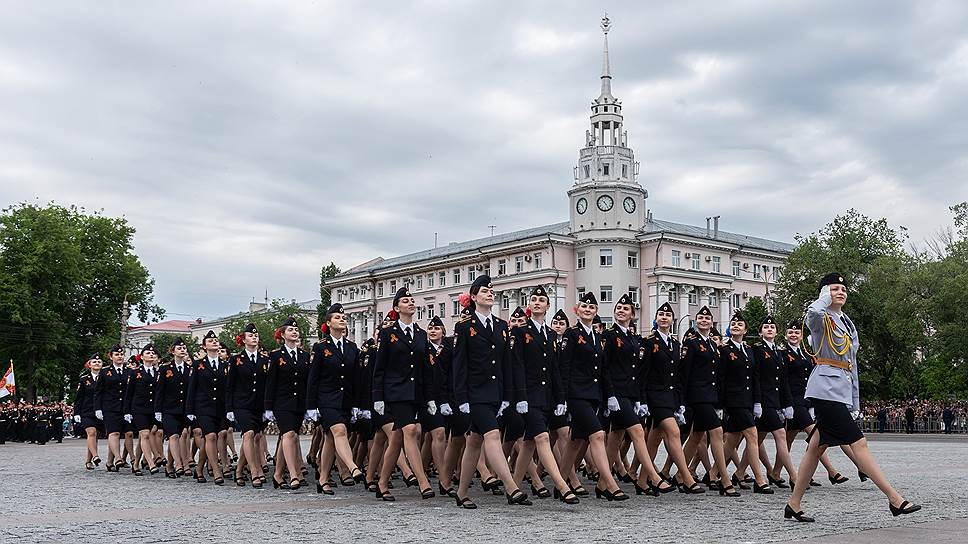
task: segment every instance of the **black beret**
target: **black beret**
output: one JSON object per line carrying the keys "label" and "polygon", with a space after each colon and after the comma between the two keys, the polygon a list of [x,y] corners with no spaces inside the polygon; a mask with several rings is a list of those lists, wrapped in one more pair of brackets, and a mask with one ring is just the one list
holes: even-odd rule
{"label": "black beret", "polygon": [[836,272],[832,272],[824,276],[820,281],[818,288],[818,293],[824,286],[836,284],[846,285],[845,279],[842,274]]}
{"label": "black beret", "polygon": [[101,361],[101,358],[99,354],[97,353],[95,353],[91,355],[88,360],[96,360]]}
{"label": "black beret", "polygon": [[329,314],[344,313],[344,310],[342,305],[338,303],[335,303],[330,306],[326,313]]}
{"label": "black beret", "polygon": [[539,285],[532,289],[530,296],[542,296],[546,298],[549,298],[547,293],[543,286]]}
{"label": "black beret", "polygon": [[710,336],[717,336],[721,337],[723,335],[714,327],[713,327],[710,332]]}
{"label": "black beret", "polygon": [[600,316],[596,314],[594,318],[593,319],[593,324],[602,324],[603,322]]}
{"label": "black beret", "polygon": [[153,344],[150,343],[141,348],[140,353],[143,354],[148,351],[149,351],[156,354],[157,356],[157,352]]}
{"label": "black beret", "polygon": [[491,287],[491,277],[485,274],[477,277],[471,286],[469,291],[471,295],[477,294],[481,287]]}
{"label": "black beret", "polygon": [[519,306],[512,312],[511,316],[517,318],[521,318],[526,317],[526,315],[523,309]]}
{"label": "black beret", "polygon": [[746,319],[741,311],[738,310],[734,312],[734,313],[730,320],[732,323],[733,321],[747,323]]}
{"label": "black beret", "polygon": [[766,317],[761,324],[762,325],[760,326],[769,324],[776,325],[775,319],[774,319],[772,315],[767,315]]}
{"label": "black beret", "polygon": [[123,352],[124,348],[119,344],[115,344],[110,348],[109,352],[112,353],[119,352]]}
{"label": "black beret", "polygon": [[182,346],[187,346],[187,345],[183,338],[179,337],[178,337],[172,342],[171,347]]}
{"label": "black beret", "polygon": [[675,313],[672,307],[669,303],[670,302],[665,302],[657,309],[657,313],[661,311],[662,312],[666,312],[671,313],[675,316]]}
{"label": "black beret", "polygon": [[713,315],[712,313],[707,306],[704,305],[697,313],[697,317],[700,316],[707,316],[712,317]]}
{"label": "black beret", "polygon": [[802,331],[802,327],[800,323],[798,322],[792,321],[794,322],[789,322],[787,326],[787,330],[795,330]]}
{"label": "black beret", "polygon": [[222,349],[226,349],[224,350],[229,351],[229,347],[223,342],[219,342],[220,348]]}
{"label": "black beret", "polygon": [[401,299],[405,297],[410,297],[412,296],[409,291],[408,287],[404,286],[399,289],[395,294],[392,305],[394,307],[396,307]]}
{"label": "black beret", "polygon": [[587,304],[598,305],[598,302],[595,296],[592,292],[586,292],[579,298],[579,302]]}
{"label": "black beret", "polygon": [[217,338],[217,336],[214,332],[213,330],[209,330],[204,336],[203,338],[203,342],[208,339],[213,339]]}
{"label": "black beret", "polygon": [[616,305],[620,304],[634,306],[633,302],[629,294],[625,292],[618,300],[616,304]]}
{"label": "black beret", "polygon": [[554,315],[552,318],[552,321],[556,320],[563,321],[567,324],[569,323],[567,316],[563,310],[559,309]]}
{"label": "black beret", "polygon": [[285,329],[285,328],[290,326],[297,327],[298,329],[298,324],[295,318],[296,317],[290,316],[280,327],[281,329]]}
{"label": "black beret", "polygon": [[439,327],[443,328],[445,326],[439,316],[435,316],[428,322],[428,327]]}
{"label": "black beret", "polygon": [[258,330],[255,324],[251,322],[247,324],[243,330],[243,333],[258,333]]}

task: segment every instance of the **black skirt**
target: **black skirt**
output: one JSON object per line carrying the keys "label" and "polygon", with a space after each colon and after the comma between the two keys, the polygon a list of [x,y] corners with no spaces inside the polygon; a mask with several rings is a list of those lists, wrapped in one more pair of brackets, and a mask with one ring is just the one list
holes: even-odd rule
{"label": "black skirt", "polygon": [[272,412],[275,417],[279,435],[281,436],[289,432],[294,432],[298,435],[301,428],[304,417],[304,413],[300,412],[285,410],[276,410]]}
{"label": "black skirt", "polygon": [[200,429],[203,435],[217,433],[223,429],[221,416],[205,415],[197,415],[192,428],[196,429]]}
{"label": "black skirt", "polygon": [[262,417],[262,413],[258,413],[254,411],[245,409],[236,409],[234,412],[235,421],[233,425],[241,434],[252,431],[258,433],[262,432],[264,425]]}
{"label": "black skirt", "polygon": [[813,419],[810,415],[808,407],[804,406],[794,406],[794,417],[790,420],[787,421],[787,430],[797,430],[795,431],[803,430],[814,423]]}
{"label": "black skirt", "polygon": [[438,411],[433,415],[429,414],[426,409],[422,410],[420,417],[421,429],[425,432],[444,427],[445,426],[444,417],[440,412],[438,407]]}
{"label": "black skirt", "polygon": [[639,418],[635,414],[633,408],[634,404],[631,398],[625,397],[616,398],[619,402],[620,410],[610,413],[609,417],[612,430],[624,430],[640,424]]}
{"label": "black skirt", "polygon": [[185,428],[187,428],[186,417],[181,414],[162,413],[162,427],[166,437],[170,437],[176,435],[180,435]]}
{"label": "black skirt", "polygon": [[133,424],[136,432],[145,431],[145,430],[150,431],[157,423],[154,419],[154,414],[133,414]]}
{"label": "black skirt", "polygon": [[98,431],[104,431],[103,422],[95,417],[89,416],[81,416],[80,427],[83,429],[94,428]]}
{"label": "black skirt", "polygon": [[469,432],[470,426],[470,415],[455,409],[451,416],[445,416],[445,422],[447,426],[448,434],[452,437],[463,437]]}
{"label": "black skirt", "polygon": [[386,403],[386,411],[388,416],[392,417],[394,431],[403,429],[406,426],[419,423],[418,416],[419,405],[416,402],[390,402]]}
{"label": "black skirt", "polygon": [[102,412],[103,418],[103,426],[106,434],[121,433],[126,432],[127,424],[123,418],[123,414],[110,412]]}
{"label": "black skirt", "polygon": [[499,429],[496,414],[500,406],[499,403],[470,403],[470,432],[481,435],[483,435],[491,431]]}
{"label": "black skirt", "polygon": [[552,415],[549,420],[548,423],[549,430],[556,431],[561,428],[569,427],[569,421],[567,411],[564,415],[558,416]]}
{"label": "black skirt", "polygon": [[543,409],[537,408],[529,408],[528,412],[523,414],[523,418],[525,427],[524,436],[524,440],[533,440],[536,436],[549,431],[548,423],[549,417],[552,412],[547,412]]}
{"label": "black skirt", "polygon": [[333,426],[339,424],[347,425],[350,418],[350,414],[339,409],[327,407],[321,407],[319,410],[319,416],[318,423],[319,427],[325,430],[329,430]]}
{"label": "black skirt", "polygon": [[851,416],[850,411],[846,405],[840,402],[818,399],[811,399],[816,417],[816,423],[815,432],[819,430],[820,435],[820,445],[828,446],[847,445],[853,444],[865,436]]}
{"label": "black skirt", "polygon": [[599,401],[584,399],[568,399],[568,405],[571,421],[571,432],[573,440],[586,440],[592,435],[603,430],[602,423],[598,415]]}
{"label": "black skirt", "polygon": [[675,410],[665,407],[655,407],[649,406],[650,414],[647,419],[646,426],[650,429],[654,428],[661,422],[666,419],[675,417]]}
{"label": "black skirt", "polygon": [[714,405],[710,403],[700,403],[691,405],[692,419],[692,432],[704,432],[718,428],[722,426],[722,422],[716,412]]}
{"label": "black skirt", "polygon": [[724,432],[741,432],[747,429],[755,426],[755,420],[751,409],[743,408],[726,408],[724,412],[725,421],[724,424]]}
{"label": "black skirt", "polygon": [[502,442],[512,442],[516,441],[524,436],[526,431],[526,426],[525,421],[521,414],[515,410],[515,406],[512,402],[504,411],[501,418]]}
{"label": "black skirt", "polygon": [[784,428],[784,420],[777,409],[764,407],[761,417],[756,420],[757,431],[763,433],[769,433]]}

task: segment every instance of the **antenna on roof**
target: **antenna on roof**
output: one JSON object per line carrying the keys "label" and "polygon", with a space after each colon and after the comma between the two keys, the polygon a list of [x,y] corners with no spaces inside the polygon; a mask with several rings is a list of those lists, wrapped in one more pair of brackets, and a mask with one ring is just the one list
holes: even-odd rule
{"label": "antenna on roof", "polygon": [[496,225],[488,225],[488,227],[490,230],[490,236],[493,237],[494,235],[494,230],[496,227]]}
{"label": "antenna on roof", "polygon": [[264,300],[267,307],[268,307],[268,290],[266,286],[265,292],[265,296]]}
{"label": "antenna on roof", "polygon": [[438,246],[438,233],[436,232],[434,232],[434,248],[436,249]]}

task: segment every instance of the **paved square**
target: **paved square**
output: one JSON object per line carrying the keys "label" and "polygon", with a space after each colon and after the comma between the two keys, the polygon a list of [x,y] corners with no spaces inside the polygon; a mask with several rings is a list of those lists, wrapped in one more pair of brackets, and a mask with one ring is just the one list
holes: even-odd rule
{"label": "paved square", "polygon": [[[968,479],[968,439],[874,437],[870,446],[893,482],[908,498],[925,506],[920,513],[895,519],[889,514],[886,500],[871,482],[860,483],[845,456],[836,451],[832,459],[852,480],[836,487],[827,484],[823,471],[817,477],[826,485],[809,491],[803,507],[819,521],[813,524],[799,524],[781,519],[786,490],[772,496],[745,494],[737,500],[711,495],[691,496],[674,493],[657,498],[636,496],[624,503],[610,503],[586,497],[577,507],[537,498],[533,507],[509,507],[500,496],[483,495],[478,485],[471,494],[481,508],[475,511],[459,510],[451,499],[420,500],[416,491],[396,484],[397,503],[380,503],[360,487],[336,488],[335,498],[316,495],[312,487],[293,492],[246,487],[203,485],[188,479],[169,480],[160,475],[136,477],[129,473],[109,474],[102,468],[87,472],[82,465],[84,442],[76,440],[42,446],[9,443],[0,447],[0,542],[20,543],[53,541],[110,542],[143,539],[147,542],[196,542],[200,539],[226,541],[330,541],[337,542],[392,541],[399,542],[453,541],[472,542],[528,541],[757,542],[769,541],[846,542],[966,542],[968,510],[963,485]],[[105,457],[106,443],[101,441],[101,456]],[[802,441],[794,455],[799,460]]]}

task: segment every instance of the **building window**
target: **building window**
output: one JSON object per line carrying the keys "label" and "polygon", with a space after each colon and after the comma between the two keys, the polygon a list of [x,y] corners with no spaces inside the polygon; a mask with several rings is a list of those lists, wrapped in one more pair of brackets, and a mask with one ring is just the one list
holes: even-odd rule
{"label": "building window", "polygon": [[781,271],[781,267],[776,266],[772,270],[772,280],[776,282],[777,280],[778,282],[780,277]]}
{"label": "building window", "polygon": [[337,293],[337,302],[342,302],[343,300],[343,290],[338,290]]}
{"label": "building window", "polygon": [[710,294],[707,298],[707,306],[712,307],[716,307],[718,303],[718,296],[715,294]]}
{"label": "building window", "polygon": [[735,310],[740,308],[740,301],[741,299],[739,294],[733,294],[732,297],[732,308]]}
{"label": "building window", "polygon": [[528,304],[528,295],[522,291],[519,291],[518,307],[519,306],[523,307],[521,308],[526,308]]}
{"label": "building window", "polygon": [[583,169],[584,171],[584,176],[586,179],[590,177],[590,165],[584,165]]}
{"label": "building window", "polygon": [[423,288],[423,276],[419,275],[417,276],[416,277],[416,289],[418,290],[422,290]]}
{"label": "building window", "polygon": [[355,291],[354,289],[350,289],[348,293],[350,302],[355,300]]}
{"label": "building window", "polygon": [[459,315],[461,310],[460,305],[458,300],[453,300],[452,303],[452,316],[457,316]]}
{"label": "building window", "polygon": [[636,286],[629,286],[628,290],[629,296],[633,303],[637,305],[640,303],[640,299],[639,288]]}
{"label": "building window", "polygon": [[760,279],[762,274],[761,273],[761,265],[758,264],[754,264],[753,267],[754,272],[753,273],[753,277],[756,279]]}
{"label": "building window", "polygon": [[384,283],[382,282],[378,282],[377,285],[377,296],[379,297],[383,297],[384,295]]}
{"label": "building window", "polygon": [[378,322],[381,323],[383,322],[384,317],[384,313],[382,312],[378,312]]}
{"label": "building window", "polygon": [[457,285],[461,283],[461,271],[459,268],[455,268],[452,272],[453,272],[453,282],[456,286]]}
{"label": "building window", "polygon": [[678,302],[678,289],[674,288],[668,292],[669,300],[670,303],[674,303]]}
{"label": "building window", "polygon": [[721,259],[719,256],[715,256],[711,258],[712,267],[712,271],[716,273],[720,273],[721,271]]}
{"label": "building window", "polygon": [[390,291],[394,296],[397,291],[397,281],[395,280],[391,280],[389,286],[390,284]]}
{"label": "building window", "polygon": [[629,268],[634,268],[632,269],[638,268],[638,252],[629,250],[628,253],[628,264]]}
{"label": "building window", "polygon": [[539,271],[542,267],[542,253],[535,253],[533,256],[533,261],[534,269]]}
{"label": "building window", "polygon": [[522,273],[524,270],[524,256],[516,256],[515,259],[515,273]]}
{"label": "building window", "polygon": [[507,266],[506,265],[506,259],[499,259],[498,262],[498,269],[497,273],[500,277],[500,275],[505,275]]}
{"label": "building window", "polygon": [[501,298],[501,305],[502,309],[507,310],[509,309],[510,302],[510,298],[508,294],[506,293],[502,293]]}
{"label": "building window", "polygon": [[600,256],[600,267],[612,267],[612,249],[608,248],[604,248],[599,250]]}
{"label": "building window", "polygon": [[599,303],[607,303],[612,302],[612,285],[604,285],[600,287],[600,292]]}
{"label": "building window", "polygon": [[603,174],[604,176],[608,176],[609,174],[610,166],[608,163],[604,163],[606,164],[603,164]]}
{"label": "building window", "polygon": [[678,268],[681,266],[680,255],[680,251],[678,250],[672,250],[671,254],[672,258],[672,267]]}
{"label": "building window", "polygon": [[577,257],[577,262],[576,269],[584,269],[586,265],[586,257],[584,251],[579,251],[576,253]]}
{"label": "building window", "polygon": [[434,284],[434,275],[432,272],[431,274],[427,274],[427,287],[429,288],[433,288]]}
{"label": "building window", "polygon": [[423,319],[424,309],[422,306],[417,306],[416,309],[416,319],[420,320]]}
{"label": "building window", "polygon": [[584,287],[578,287],[577,290],[577,299],[579,299],[579,301],[584,294],[585,294],[586,290]]}
{"label": "building window", "polygon": [[700,270],[700,254],[696,253],[692,253],[691,256],[691,265],[693,270]]}
{"label": "building window", "polygon": [[439,314],[441,317],[445,316],[445,307],[446,309],[445,303],[439,303],[438,308],[439,306]]}
{"label": "building window", "polygon": [[741,266],[739,261],[734,260],[733,262],[732,260],[732,275],[735,277],[739,277],[740,273],[740,270]]}
{"label": "building window", "polygon": [[468,276],[467,282],[471,283],[475,280],[477,276],[475,268],[471,265],[468,269],[467,278]]}
{"label": "building window", "polygon": [[439,287],[445,287],[446,283],[446,272],[442,271],[438,273],[439,285]]}
{"label": "building window", "polygon": [[698,304],[698,294],[694,292],[688,294],[688,304],[695,305],[693,304]]}
{"label": "building window", "polygon": [[622,178],[628,178],[627,169],[627,165],[623,164],[622,167]]}
{"label": "building window", "polygon": [[433,304],[429,304],[427,307],[427,316],[428,320],[433,319],[435,315],[435,311],[434,306]]}

